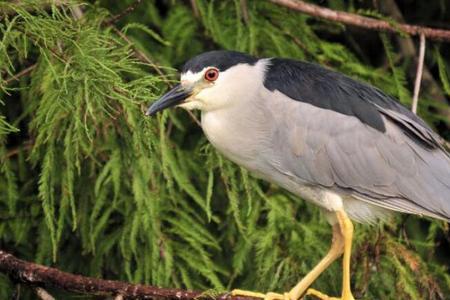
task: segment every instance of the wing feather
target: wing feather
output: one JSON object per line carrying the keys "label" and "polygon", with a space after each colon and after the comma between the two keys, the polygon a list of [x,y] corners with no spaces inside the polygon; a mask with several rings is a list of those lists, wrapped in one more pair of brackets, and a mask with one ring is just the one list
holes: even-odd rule
{"label": "wing feather", "polygon": [[[284,101],[290,101],[283,118],[279,118],[279,127],[287,130],[279,130],[278,135],[282,134],[283,150],[277,160],[285,172],[293,174],[300,180],[314,185],[335,188],[363,201],[393,210],[435,217],[450,220],[450,158],[441,148],[432,148],[425,144],[413,140],[398,123],[387,117],[382,117],[387,131],[382,132],[362,122],[357,118],[305,103],[292,101],[289,97],[280,93],[278,97],[284,97]],[[291,151],[295,148],[302,148],[300,152]],[[283,136],[283,132],[289,132],[289,137]],[[421,124],[415,124],[418,128]]]}

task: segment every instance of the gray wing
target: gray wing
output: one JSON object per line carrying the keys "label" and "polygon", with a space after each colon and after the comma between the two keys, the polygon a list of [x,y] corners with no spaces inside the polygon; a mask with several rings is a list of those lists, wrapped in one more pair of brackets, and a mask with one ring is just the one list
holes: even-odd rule
{"label": "gray wing", "polygon": [[338,112],[293,100],[285,95],[276,91],[277,102],[283,102],[284,113],[282,118],[278,117],[278,127],[274,135],[277,145],[282,145],[278,150],[277,161],[273,163],[284,172],[310,184],[339,189],[361,200],[393,210],[450,220],[450,158],[442,148],[429,146],[439,142],[439,137],[426,126],[413,120],[407,116],[392,110],[379,107],[386,130],[382,132],[362,122],[356,117],[342,114]]}

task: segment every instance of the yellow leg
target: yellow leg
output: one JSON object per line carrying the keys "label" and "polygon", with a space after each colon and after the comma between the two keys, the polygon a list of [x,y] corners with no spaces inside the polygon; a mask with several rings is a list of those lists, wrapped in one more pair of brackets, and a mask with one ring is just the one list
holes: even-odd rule
{"label": "yellow leg", "polygon": [[265,294],[261,293],[242,290],[233,290],[232,293],[233,296],[248,296],[265,299],[266,300],[278,299],[281,300],[295,300],[299,299],[304,294],[307,289],[327,267],[339,257],[341,256],[344,251],[345,240],[341,228],[340,223],[333,225],[333,236],[331,248],[327,254],[299,283],[287,293],[282,294],[276,293],[269,293]]}
{"label": "yellow leg", "polygon": [[306,295],[312,295],[320,299],[325,300],[354,300],[351,290],[350,281],[350,265],[351,251],[353,235],[353,225],[351,221],[348,217],[345,211],[341,210],[336,212],[336,214],[341,232],[344,238],[344,247],[343,266],[342,291],[341,298],[328,297],[327,295],[321,293],[316,290],[312,289],[308,289]]}
{"label": "yellow leg", "polygon": [[340,229],[339,223],[333,226],[333,233],[332,244],[330,249],[326,256],[296,285],[289,293],[291,295],[291,299],[298,299],[304,294],[307,289],[318,277],[321,273],[329,267],[329,265],[342,255],[344,251],[344,239]]}

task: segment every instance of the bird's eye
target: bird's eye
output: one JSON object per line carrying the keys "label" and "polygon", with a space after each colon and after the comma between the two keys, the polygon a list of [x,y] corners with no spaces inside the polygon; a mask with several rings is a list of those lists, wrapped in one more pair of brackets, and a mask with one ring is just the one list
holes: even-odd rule
{"label": "bird's eye", "polygon": [[219,71],[217,69],[213,68],[209,69],[205,72],[204,77],[206,80],[211,82],[216,80],[217,79],[219,75]]}

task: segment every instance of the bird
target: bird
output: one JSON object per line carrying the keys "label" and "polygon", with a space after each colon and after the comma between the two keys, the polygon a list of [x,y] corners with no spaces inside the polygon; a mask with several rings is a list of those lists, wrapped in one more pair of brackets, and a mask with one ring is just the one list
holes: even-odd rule
{"label": "bird", "polygon": [[[444,140],[420,118],[393,98],[374,86],[317,64],[293,59],[272,57],[262,58],[235,51],[216,50],[202,53],[188,60],[181,70],[180,83],[152,104],[145,113],[150,116],[167,108],[176,106],[189,110],[201,110],[201,128],[211,144],[228,159],[247,169],[257,177],[275,184],[320,207],[332,228],[332,239],[329,251],[318,264],[289,291],[282,293],[271,292],[261,293],[237,289],[232,291],[233,295],[250,296],[268,299],[296,300],[306,295],[312,295],[320,299],[355,300],[351,290],[350,265],[353,230],[353,222],[374,223],[382,221],[393,212],[405,213],[434,218],[450,222],[450,155],[445,149]],[[310,287],[323,271],[342,255],[342,288],[340,297],[331,297]]]}

